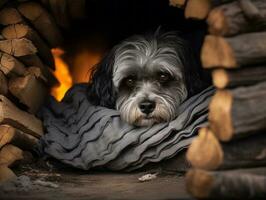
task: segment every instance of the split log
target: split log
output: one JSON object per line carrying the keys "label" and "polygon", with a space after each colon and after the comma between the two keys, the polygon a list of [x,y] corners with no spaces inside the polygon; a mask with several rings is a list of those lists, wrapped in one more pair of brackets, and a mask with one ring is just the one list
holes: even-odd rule
{"label": "split log", "polygon": [[259,10],[260,18],[257,20],[251,20],[247,18],[240,5],[239,2],[233,2],[228,4],[222,5],[213,9],[208,16],[207,22],[208,22],[209,27],[209,31],[210,33],[215,35],[230,36],[242,33],[251,32],[255,32],[259,31],[266,30],[266,5],[264,0],[253,0],[252,2]]}
{"label": "split log", "polygon": [[187,152],[186,158],[193,167],[206,170],[214,170],[231,169],[244,168],[266,166],[266,135],[263,133],[255,135],[251,137],[245,138],[238,140],[231,141],[227,143],[219,143],[218,139],[214,135],[212,131],[207,128],[203,128],[199,130],[199,135],[194,139]]}
{"label": "split log", "polygon": [[32,135],[38,138],[42,136],[43,135],[43,131],[42,122],[33,115],[30,114],[19,109],[11,102],[5,97],[1,95],[0,96],[0,124],[7,124],[19,129],[24,132],[28,134]]}
{"label": "split log", "polygon": [[50,0],[49,2],[51,11],[52,11],[53,16],[54,16],[56,21],[58,25],[64,28],[68,28],[70,24],[69,23],[68,9],[69,8],[67,3],[69,2],[66,0]]}
{"label": "split log", "polygon": [[199,19],[204,19],[208,16],[207,15],[211,8],[210,0],[199,0],[201,1],[195,0],[188,0],[185,10],[185,16],[186,18]]}
{"label": "split log", "polygon": [[24,159],[23,158],[23,151],[17,147],[13,145],[9,144],[6,144],[0,151],[0,166],[2,166],[11,167],[16,161]]}
{"label": "split log", "polygon": [[196,169],[191,169],[186,175],[186,187],[189,193],[193,196],[197,198],[223,199],[261,199],[265,198],[266,194],[266,168],[255,168],[255,169],[232,171],[214,172],[210,172],[202,170]]}
{"label": "split log", "polygon": [[253,33],[245,34],[229,38],[225,38],[217,36],[210,35],[206,36],[203,45],[201,55],[201,60],[204,68],[213,68],[217,67],[228,68],[236,68],[242,66],[252,65],[261,63],[266,62],[266,45],[261,45],[266,42],[266,32],[261,32],[257,33]]}
{"label": "split log", "polygon": [[12,24],[21,23],[23,22],[23,18],[17,10],[17,9],[9,7],[7,8],[5,8],[0,11],[0,24],[4,25],[8,25]]}
{"label": "split log", "polygon": [[37,144],[38,140],[38,139],[17,129],[13,128],[12,126],[6,125],[0,125],[0,149],[5,145],[7,144],[11,144],[20,148],[24,150],[32,150],[35,145]]}
{"label": "split log", "polygon": [[243,86],[253,85],[263,81],[266,81],[266,66],[258,66],[254,67],[246,68],[227,70],[223,69],[216,69],[212,71],[212,77],[213,83],[217,88],[222,89],[230,87]]}
{"label": "split log", "polygon": [[2,183],[16,178],[16,176],[12,170],[5,166],[0,166],[0,183]]}
{"label": "split log", "polygon": [[6,95],[8,93],[7,80],[3,72],[0,70],[0,94],[2,95]]}
{"label": "split log", "polygon": [[23,76],[21,75],[25,74],[26,70],[25,66],[15,58],[12,56],[8,54],[0,52],[0,69],[8,78],[16,76]]}
{"label": "split log", "polygon": [[37,49],[38,53],[42,59],[47,65],[53,69],[54,69],[54,60],[49,47],[46,44],[40,37],[37,32],[32,29],[28,26],[23,24],[16,24],[14,25],[10,25],[6,27],[2,30],[2,35],[7,39],[16,39],[25,38],[31,41]]}
{"label": "split log", "polygon": [[23,77],[20,77],[14,78],[10,80],[9,81],[8,87],[10,92],[16,97],[17,97],[20,102],[21,103],[27,106],[28,110],[27,111],[34,114],[38,111],[40,107],[44,102],[48,95],[48,90],[42,81],[33,75],[32,74],[28,74]]}
{"label": "split log", "polygon": [[[78,19],[82,19],[86,17],[86,0],[77,0],[73,1],[71,0],[67,0],[68,8],[70,17],[74,20]],[[177,1],[186,1],[184,0],[174,0]]]}
{"label": "split log", "polygon": [[184,8],[186,3],[186,0],[169,0],[169,5],[172,6],[180,8]]}
{"label": "split log", "polygon": [[35,54],[37,51],[36,47],[35,47],[31,41],[25,38],[19,38],[21,39],[16,39],[0,40],[0,50],[8,54],[16,57],[20,57],[22,56]]}
{"label": "split log", "polygon": [[47,41],[51,47],[55,47],[61,44],[62,42],[62,37],[60,32],[58,29],[56,24],[54,20],[46,10],[39,4],[35,2],[27,2],[19,5],[18,8],[19,12],[27,19],[31,22],[36,29]]}
{"label": "split log", "polygon": [[41,72],[46,79],[48,81],[46,82],[48,86],[53,86],[58,84],[58,81],[51,71],[48,68],[41,60],[37,55],[33,54],[32,55],[28,55],[19,57],[19,61],[20,59],[26,66],[30,66],[37,67],[41,70]]}
{"label": "split log", "polygon": [[228,141],[234,138],[242,137],[256,133],[266,129],[266,82],[263,82],[253,86],[243,87],[238,88],[229,90],[218,90],[211,100],[209,107],[209,118],[210,126],[211,130],[215,133],[218,138],[223,141]]}

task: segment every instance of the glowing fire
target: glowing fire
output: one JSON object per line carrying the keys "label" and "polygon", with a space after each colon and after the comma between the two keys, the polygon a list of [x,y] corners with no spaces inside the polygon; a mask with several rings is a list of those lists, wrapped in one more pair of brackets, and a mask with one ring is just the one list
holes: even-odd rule
{"label": "glowing fire", "polygon": [[63,60],[61,57],[62,56],[64,52],[62,49],[56,48],[51,50],[55,61],[55,68],[54,74],[57,79],[59,82],[60,83],[59,86],[53,87],[51,91],[51,95],[53,95],[59,102],[63,98],[66,92],[73,84],[72,77],[69,71],[69,69],[67,65]]}
{"label": "glowing fire", "polygon": [[63,49],[56,48],[51,50],[55,61],[55,68],[56,68],[54,72],[55,77],[57,78],[60,84],[52,89],[51,91],[51,95],[53,95],[59,102],[63,98],[66,92],[73,84],[77,83],[88,82],[89,80],[90,75],[92,67],[97,63],[98,63],[102,56],[102,52],[97,52],[89,51],[88,49],[82,50],[82,49],[73,56],[71,64],[71,70],[68,69],[70,69],[66,62],[61,58],[64,53]]}

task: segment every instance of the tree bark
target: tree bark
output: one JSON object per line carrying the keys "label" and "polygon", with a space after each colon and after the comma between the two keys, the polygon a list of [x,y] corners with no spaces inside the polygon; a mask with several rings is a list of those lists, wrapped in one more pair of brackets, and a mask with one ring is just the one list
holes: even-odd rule
{"label": "tree bark", "polygon": [[242,140],[236,140],[225,143],[220,143],[211,130],[207,128],[203,128],[199,130],[199,135],[194,139],[187,152],[186,158],[193,167],[206,170],[219,170],[230,169],[245,168],[265,166],[266,164],[266,135],[263,133],[257,134],[251,137],[245,138],[240,139]]}
{"label": "tree bark", "polygon": [[265,63],[266,61],[266,45],[262,45],[265,40],[266,42],[266,32],[260,32],[258,33],[253,33],[245,34],[229,38],[225,38],[217,36],[210,35],[206,36],[203,45],[201,55],[201,60],[204,68],[214,68],[218,67],[227,68],[237,68],[243,66],[258,64]]}
{"label": "tree bark", "polygon": [[37,49],[38,53],[44,62],[45,63],[50,67],[53,69],[55,68],[54,65],[54,60],[50,49],[47,45],[40,37],[37,32],[32,29],[28,26],[23,24],[16,24],[14,25],[10,25],[6,27],[2,30],[2,35],[7,39],[16,39],[25,38],[31,41]]}
{"label": "tree bark", "polygon": [[197,198],[226,199],[263,199],[266,195],[266,168],[257,168],[253,169],[234,171],[212,172],[196,169],[191,169],[186,175],[186,186],[189,193],[193,196]]}
{"label": "tree bark", "polygon": [[19,109],[5,97],[1,95],[0,96],[0,124],[7,124],[12,126],[15,128],[19,129],[24,132],[28,134],[32,135],[38,138],[42,136],[43,135],[43,131],[42,122],[34,116]]}
{"label": "tree bark", "polygon": [[210,33],[215,35],[230,36],[243,33],[250,32],[255,32],[259,31],[266,30],[266,5],[264,0],[253,0],[252,2],[259,10],[260,18],[257,20],[252,20],[246,17],[245,13],[244,12],[239,3],[240,2],[234,2],[217,7],[212,10],[211,11],[208,16],[207,22],[209,26],[209,31]]}
{"label": "tree bark", "polygon": [[20,4],[18,7],[19,12],[27,19],[31,22],[36,29],[48,42],[51,47],[55,47],[60,45],[62,42],[62,37],[60,32],[58,29],[56,24],[54,20],[47,11],[43,8],[38,3],[34,2],[27,2]]}
{"label": "tree bark", "polygon": [[266,66],[255,66],[255,67],[236,69],[229,70],[221,69],[216,69],[212,71],[212,77],[213,83],[217,88],[221,89],[239,86],[247,86],[256,84],[260,82],[266,81]]}
{"label": "tree bark", "polygon": [[228,90],[218,90],[212,99],[209,106],[209,117],[210,127],[219,139],[223,141],[228,141],[234,138],[244,137],[261,131],[266,129],[266,88],[266,82],[263,82],[256,85],[247,87],[242,87],[234,89]]}
{"label": "tree bark", "polygon": [[3,72],[0,70],[0,94],[2,95],[6,95],[8,93],[7,80]]}

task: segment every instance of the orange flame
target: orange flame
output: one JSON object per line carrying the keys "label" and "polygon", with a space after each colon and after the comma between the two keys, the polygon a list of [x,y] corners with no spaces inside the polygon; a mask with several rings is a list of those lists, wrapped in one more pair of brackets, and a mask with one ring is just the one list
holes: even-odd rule
{"label": "orange flame", "polygon": [[51,95],[55,97],[58,101],[61,101],[65,94],[68,89],[73,85],[73,81],[71,75],[69,71],[68,65],[65,63],[61,57],[62,54],[64,54],[64,52],[62,49],[56,48],[51,50],[55,61],[55,69],[54,74],[55,76],[58,80],[60,84],[61,85],[53,87],[51,91]]}

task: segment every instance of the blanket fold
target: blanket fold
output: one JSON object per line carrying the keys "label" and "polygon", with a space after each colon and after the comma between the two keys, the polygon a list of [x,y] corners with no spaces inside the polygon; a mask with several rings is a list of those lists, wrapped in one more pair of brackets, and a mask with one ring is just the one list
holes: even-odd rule
{"label": "blanket fold", "polygon": [[40,139],[40,149],[46,154],[68,165],[86,170],[97,167],[106,168],[112,170],[123,170],[130,171],[140,168],[146,164],[152,162],[156,162],[173,157],[189,145],[196,134],[199,128],[207,125],[208,104],[214,91],[213,87],[209,87],[200,93],[188,99],[180,106],[177,117],[172,122],[157,124],[151,127],[134,127],[122,121],[118,111],[98,106],[91,105],[86,96],[87,85],[83,84],[75,86],[69,90],[62,101],[58,103],[52,96],[46,105],[40,110],[40,116],[43,121],[45,131],[45,135]]}

